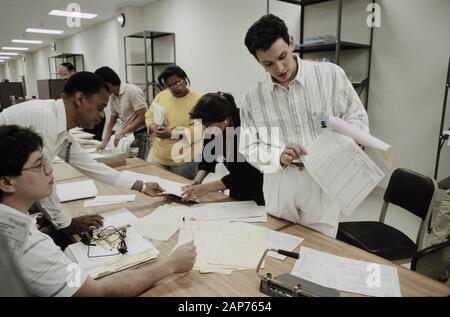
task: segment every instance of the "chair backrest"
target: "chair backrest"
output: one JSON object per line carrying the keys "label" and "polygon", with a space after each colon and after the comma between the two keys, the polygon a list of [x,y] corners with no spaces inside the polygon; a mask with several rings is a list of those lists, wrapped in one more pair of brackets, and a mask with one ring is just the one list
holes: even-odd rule
{"label": "chair backrest", "polygon": [[398,168],[391,175],[388,186],[384,195],[384,199],[385,201],[401,207],[405,209],[419,217],[423,220],[427,217],[434,195],[436,188],[436,182],[429,177],[403,168]]}
{"label": "chair backrest", "polygon": [[411,265],[411,269],[429,277],[442,282],[446,282],[449,278],[450,270],[450,240],[449,240],[442,243],[428,247],[418,252],[412,259]]}

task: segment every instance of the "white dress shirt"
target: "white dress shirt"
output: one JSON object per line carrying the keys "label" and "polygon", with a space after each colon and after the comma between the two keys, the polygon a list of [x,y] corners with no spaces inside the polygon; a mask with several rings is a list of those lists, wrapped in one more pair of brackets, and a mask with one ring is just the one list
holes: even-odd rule
{"label": "white dress shirt", "polygon": [[[87,152],[81,148],[79,144],[71,134],[67,131],[67,127],[65,107],[63,101],[61,100],[34,100],[22,103],[8,108],[0,113],[0,125],[10,125],[14,124],[24,127],[29,127],[42,136],[44,143],[44,154],[51,164],[56,155],[64,159],[69,142],[70,144],[70,164],[88,177],[109,185],[127,188],[131,188],[135,180],[129,178],[124,176],[119,172],[91,158]],[[54,184],[52,193],[50,196],[39,201],[40,204],[51,219],[56,228],[63,228],[69,226],[71,221],[71,217],[62,211],[61,205],[56,192],[56,187]]]}
{"label": "white dress shirt", "polygon": [[[68,258],[49,236],[39,231],[36,226],[36,222],[35,218],[24,214],[17,210],[0,203],[0,213],[13,215],[18,213],[22,216],[29,217],[31,224],[22,254],[16,254],[15,257],[21,274],[29,292],[34,296],[51,297],[49,296],[62,297],[68,297],[73,295],[83,284],[86,280],[88,276],[78,265]],[[20,230],[21,228],[16,229],[12,226],[11,230]]]}
{"label": "white dress shirt", "polygon": [[267,211],[274,215],[309,227],[332,237],[336,236],[338,221],[339,209],[322,190],[305,169],[301,171],[293,165],[283,169],[280,163],[280,156],[287,143],[308,146],[321,133],[317,118],[328,115],[339,117],[351,124],[358,126],[361,130],[368,131],[368,119],[367,114],[356,92],[342,69],[337,64],[305,61],[295,56],[298,66],[297,74],[286,88],[273,81],[268,72],[245,93],[240,111],[241,122],[240,152],[246,157],[247,161],[265,173],[263,188]]}
{"label": "white dress shirt", "polygon": [[[267,73],[245,93],[240,109],[242,133],[241,137],[240,150],[252,164],[263,171],[268,163],[264,162],[264,158],[271,158],[271,171],[280,170],[281,166],[279,160],[281,154],[287,144],[309,145],[320,133],[316,123],[316,115],[330,115],[339,117],[351,124],[357,126],[362,130],[369,132],[367,113],[351,83],[341,68],[332,63],[304,61],[294,55],[298,63],[298,70],[296,76],[286,89],[272,80],[271,75]],[[264,128],[268,128],[268,133],[264,133]]]}

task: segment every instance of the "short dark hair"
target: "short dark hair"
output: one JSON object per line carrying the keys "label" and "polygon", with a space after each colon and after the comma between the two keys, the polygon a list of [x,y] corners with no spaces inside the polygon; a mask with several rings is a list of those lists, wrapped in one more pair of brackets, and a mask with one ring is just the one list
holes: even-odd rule
{"label": "short dark hair", "polygon": [[119,86],[121,83],[121,81],[119,77],[115,71],[109,67],[108,66],[104,66],[99,68],[94,73],[101,77],[104,81],[113,85],[114,86]]}
{"label": "short dark hair", "polygon": [[[0,177],[7,176],[20,176],[22,169],[29,157],[33,152],[42,148],[43,146],[43,141],[41,136],[36,133],[30,128],[26,128],[15,125],[4,125],[0,127],[0,154]],[[0,200],[3,196],[3,193],[0,189]]]}
{"label": "short dark hair", "polygon": [[84,95],[89,96],[98,93],[103,89],[110,91],[105,81],[99,76],[91,72],[83,71],[82,72],[78,72],[71,76],[66,82],[64,86],[63,93],[67,96],[72,96],[78,92],[82,92]]}
{"label": "short dark hair", "polygon": [[203,124],[207,125],[225,120],[228,117],[233,115],[238,110],[233,97],[231,94],[227,93],[217,92],[219,93],[209,93],[202,96],[197,103],[193,109],[190,114],[191,119],[201,119]]}
{"label": "short dark hair", "polygon": [[70,71],[76,71],[74,65],[72,63],[68,62],[64,62],[60,64],[60,66],[64,66],[65,67]]}
{"label": "short dark hair", "polygon": [[289,33],[286,25],[284,21],[278,17],[272,14],[268,14],[263,16],[250,27],[247,32],[245,38],[245,44],[250,53],[256,58],[256,51],[261,50],[265,51],[269,49],[275,41],[281,38],[287,43],[289,43]]}
{"label": "short dark hair", "polygon": [[170,66],[165,69],[158,77],[158,82],[162,88],[163,86],[164,88],[167,79],[170,77],[175,75],[186,80],[190,85],[190,81],[187,75],[184,70],[180,67],[176,65],[172,66]]}

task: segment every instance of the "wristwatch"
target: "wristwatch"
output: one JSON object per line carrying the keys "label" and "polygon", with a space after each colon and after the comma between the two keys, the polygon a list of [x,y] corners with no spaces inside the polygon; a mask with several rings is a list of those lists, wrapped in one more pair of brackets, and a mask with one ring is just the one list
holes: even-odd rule
{"label": "wristwatch", "polygon": [[143,182],[143,185],[140,192],[144,193],[146,190],[147,186],[147,182]]}

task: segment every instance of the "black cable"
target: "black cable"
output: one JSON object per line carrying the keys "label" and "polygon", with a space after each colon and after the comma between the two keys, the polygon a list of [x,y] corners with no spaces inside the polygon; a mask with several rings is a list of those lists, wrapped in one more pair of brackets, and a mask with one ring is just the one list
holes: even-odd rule
{"label": "black cable", "polygon": [[[113,226],[108,226],[100,231],[96,234],[98,238],[95,240],[100,241],[105,241],[110,237],[115,234],[117,234],[118,238],[112,241],[107,241],[110,245],[120,239],[119,244],[118,242],[117,248],[118,252],[113,254],[93,256],[90,255],[90,246],[94,246],[96,245],[88,244],[88,250],[87,254],[88,258],[93,258],[102,257],[113,256],[121,254],[125,254],[128,252],[127,245],[125,240],[126,238],[127,226],[123,227],[120,229],[118,229]],[[102,237],[102,233],[109,229],[109,230],[112,229],[114,231]]]}

